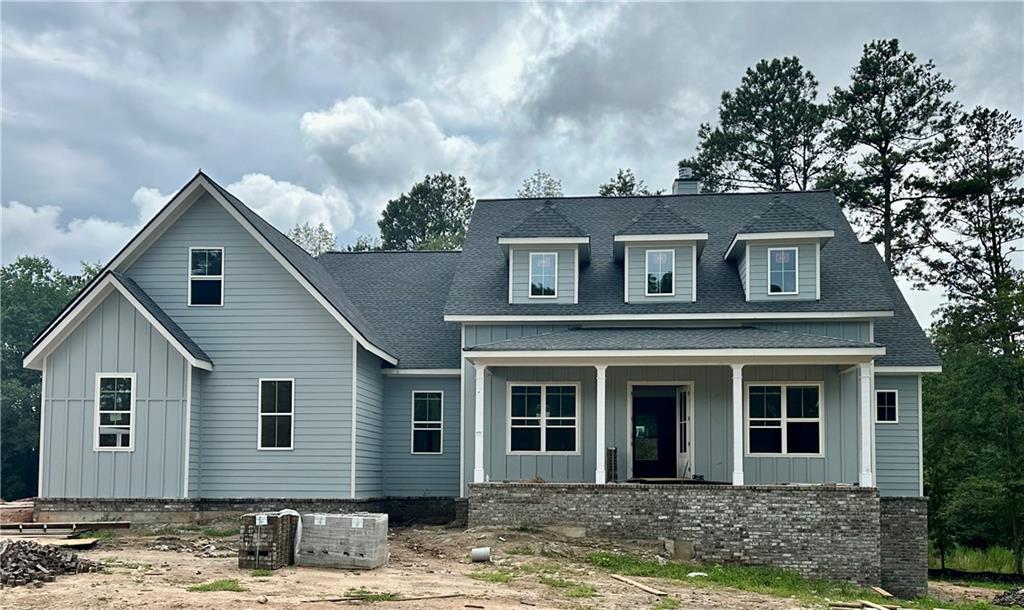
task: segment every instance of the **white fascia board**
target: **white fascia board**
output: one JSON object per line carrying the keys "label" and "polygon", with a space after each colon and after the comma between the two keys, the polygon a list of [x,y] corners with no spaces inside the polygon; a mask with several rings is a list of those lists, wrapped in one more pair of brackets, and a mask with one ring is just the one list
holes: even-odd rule
{"label": "white fascia board", "polygon": [[614,242],[672,242],[695,241],[704,241],[709,239],[709,233],[693,233],[691,234],[663,234],[641,235],[614,235]]}
{"label": "white fascia board", "polygon": [[512,238],[498,237],[498,243],[502,245],[550,245],[573,244],[590,244],[590,237],[528,237]]}
{"label": "white fascia board", "polygon": [[885,355],[885,347],[859,347],[857,348],[743,348],[648,350],[548,350],[516,351],[467,351],[468,358],[497,359],[545,358],[550,359],[591,358],[650,358],[669,357],[692,358],[716,358],[721,357],[742,359],[747,358],[773,357],[788,358],[825,357],[872,357]]}
{"label": "white fascia board", "polygon": [[882,318],[893,317],[893,310],[874,310],[872,311],[792,312],[726,313],[631,314],[560,315],[444,315],[444,321],[449,322],[478,323],[526,323],[632,321],[729,320],[829,319],[845,319],[868,320],[874,318]]}
{"label": "white fascia board", "polygon": [[891,375],[908,374],[913,375],[931,373],[938,373],[942,372],[942,366],[876,366],[874,370],[876,374]]}
{"label": "white fascia board", "polygon": [[751,233],[736,234],[729,247],[723,257],[724,260],[728,260],[734,248],[738,243],[742,243],[754,241],[769,241],[803,239],[832,239],[836,233],[832,230],[820,230],[818,231],[797,231],[787,232]]}
{"label": "white fascia board", "polygon": [[457,368],[445,369],[446,368],[430,369],[383,369],[383,375],[390,377],[459,377],[461,374],[461,370]]}

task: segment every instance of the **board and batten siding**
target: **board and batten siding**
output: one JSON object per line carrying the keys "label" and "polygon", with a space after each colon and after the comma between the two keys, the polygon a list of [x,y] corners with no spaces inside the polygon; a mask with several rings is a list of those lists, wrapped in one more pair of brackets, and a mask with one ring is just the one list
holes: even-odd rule
{"label": "board and batten siding", "polygon": [[[384,398],[385,430],[383,443],[385,467],[384,495],[394,497],[454,497],[459,495],[460,433],[460,398],[458,377],[418,377],[386,377],[384,381]],[[412,395],[414,391],[443,391],[442,416],[442,454],[412,454]]]}
{"label": "board and batten siding", "polygon": [[[624,255],[628,257],[628,302],[633,303],[681,302],[692,302],[693,294],[693,245],[688,245],[631,243],[626,246]],[[674,294],[670,296],[646,296],[647,277],[646,272],[646,254],[648,250],[674,250]]]}
{"label": "board and batten siding", "polygon": [[[200,410],[200,476],[202,497],[305,497],[342,498],[350,496],[352,387],[352,337],[268,252],[209,195],[204,195],[128,268],[127,272],[211,357],[215,369],[202,378]],[[258,378],[294,378],[294,448],[290,450],[257,450]],[[224,306],[215,307],[187,307],[188,247],[224,247]]]}
{"label": "board and batten siding", "polygon": [[862,321],[787,321],[783,322],[757,322],[754,326],[768,330],[775,330],[824,336],[842,339],[865,342],[871,341],[871,335],[870,322]]}
{"label": "board and batten siding", "polygon": [[357,406],[356,447],[356,498],[375,498],[384,496],[383,484],[384,476],[383,446],[385,431],[383,396],[384,392],[380,358],[357,345],[356,402]]}
{"label": "board and batten siding", "polygon": [[[516,304],[540,303],[545,304],[574,304],[575,296],[577,266],[576,247],[561,247],[539,248],[531,250],[514,248],[511,251],[512,260],[511,303]],[[529,296],[530,252],[557,253],[557,259],[556,298],[547,297],[539,298]]]}
{"label": "board and batten siding", "polygon": [[[749,275],[748,300],[753,301],[780,300],[817,300],[817,261],[816,242],[811,242],[787,242],[768,244],[759,243],[749,245]],[[798,294],[792,295],[770,295],[768,291],[769,286],[768,271],[768,249],[794,247],[798,248],[797,266]]]}
{"label": "board and batten siding", "polygon": [[[42,497],[122,498],[177,498],[183,496],[188,363],[125,298],[115,291],[107,296],[46,359],[44,398],[45,422],[42,443]],[[135,373],[135,407],[133,427],[134,451],[95,451],[94,446],[96,426],[96,373]]]}
{"label": "board and batten siding", "polygon": [[189,419],[189,431],[188,497],[201,497],[202,493],[201,480],[201,462],[202,456],[201,443],[202,439],[201,422],[201,400],[203,380],[209,373],[199,369],[193,368],[191,374],[192,378],[191,385],[191,415]]}
{"label": "board and batten siding", "polygon": [[896,390],[898,423],[875,423],[877,484],[880,494],[887,496],[921,496],[919,398],[919,377],[915,375],[876,375],[875,380],[875,390]]}

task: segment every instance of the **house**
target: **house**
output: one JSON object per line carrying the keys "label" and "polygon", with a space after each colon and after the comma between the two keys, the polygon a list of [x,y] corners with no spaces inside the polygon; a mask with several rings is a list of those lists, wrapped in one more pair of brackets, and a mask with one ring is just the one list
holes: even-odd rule
{"label": "house", "polygon": [[[921,375],[939,370],[939,360],[872,245],[860,243],[830,191],[698,195],[696,180],[682,171],[671,195],[622,198],[579,197],[479,201],[462,252],[330,252],[315,260],[203,173],[196,174],[39,336],[23,364],[44,373],[39,495],[44,499],[289,499],[470,498],[470,519],[497,520],[494,508],[515,495],[515,481],[540,481],[570,489],[653,489],[625,481],[725,483],[719,489],[777,489],[779,499],[809,484],[818,498],[844,493],[874,512],[875,559],[865,581],[879,578],[877,546],[885,543],[878,498],[905,498],[918,511],[922,497]],[[671,493],[708,493],[712,485],[674,485]]]}

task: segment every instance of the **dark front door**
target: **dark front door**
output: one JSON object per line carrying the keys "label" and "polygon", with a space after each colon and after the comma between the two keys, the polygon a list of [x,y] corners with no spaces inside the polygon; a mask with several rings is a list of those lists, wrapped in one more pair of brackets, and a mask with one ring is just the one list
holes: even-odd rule
{"label": "dark front door", "polygon": [[675,396],[645,397],[634,396],[632,419],[633,478],[673,478],[677,477],[676,466],[676,400]]}

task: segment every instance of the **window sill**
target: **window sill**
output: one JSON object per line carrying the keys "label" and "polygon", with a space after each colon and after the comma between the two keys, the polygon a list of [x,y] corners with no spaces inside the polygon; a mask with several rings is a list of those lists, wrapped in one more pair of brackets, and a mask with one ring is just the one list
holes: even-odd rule
{"label": "window sill", "polygon": [[114,453],[127,453],[134,452],[134,447],[124,448],[102,447],[94,447],[94,452],[101,453],[107,452]]}
{"label": "window sill", "polygon": [[257,451],[293,451],[295,447],[257,447]]}
{"label": "window sill", "polygon": [[745,453],[744,458],[807,458],[822,459],[826,457],[824,453],[813,454],[795,453]]}
{"label": "window sill", "polygon": [[582,453],[578,451],[571,452],[552,451],[507,451],[506,456],[578,456]]}

